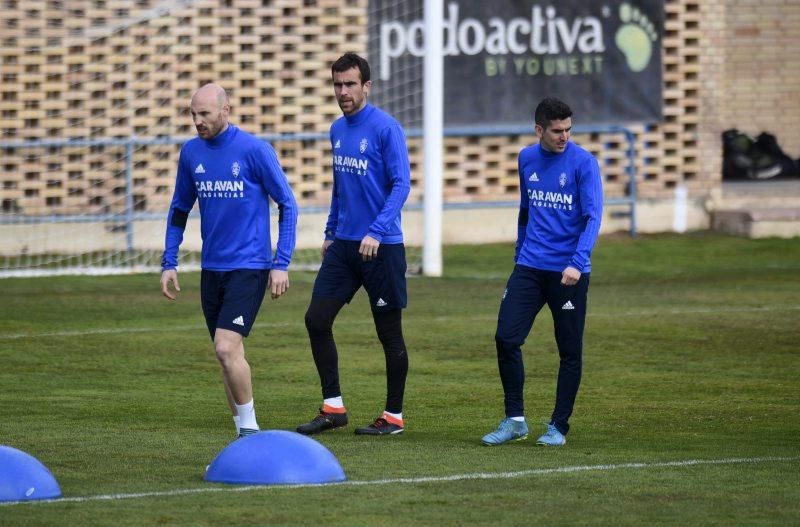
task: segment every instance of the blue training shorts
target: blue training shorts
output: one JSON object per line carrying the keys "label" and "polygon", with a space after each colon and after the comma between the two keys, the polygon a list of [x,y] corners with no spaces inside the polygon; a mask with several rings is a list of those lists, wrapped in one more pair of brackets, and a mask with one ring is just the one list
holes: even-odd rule
{"label": "blue training shorts", "polygon": [[207,326],[213,341],[216,329],[220,328],[236,332],[246,337],[250,332],[266,292],[269,274],[269,270],[246,270],[216,271],[202,270],[201,277],[201,303]]}
{"label": "blue training shorts", "polygon": [[380,244],[376,258],[365,262],[359,253],[360,241],[353,241],[336,239],[328,248],[315,281],[312,296],[323,298],[335,298],[348,304],[362,285],[369,296],[370,305],[373,311],[389,311],[405,308],[407,304],[406,269],[405,248],[403,244]]}

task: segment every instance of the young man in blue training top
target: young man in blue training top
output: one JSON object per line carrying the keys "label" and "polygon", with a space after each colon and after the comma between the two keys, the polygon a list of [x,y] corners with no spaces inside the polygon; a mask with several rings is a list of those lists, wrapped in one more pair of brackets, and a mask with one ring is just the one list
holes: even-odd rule
{"label": "young man in blue training top", "polygon": [[[196,91],[191,100],[190,111],[199,137],[189,141],[181,148],[175,189],[168,215],[161,278],[162,294],[172,301],[177,297],[170,287],[180,292],[177,274],[178,255],[189,213],[195,202],[199,201],[202,240],[201,265],[201,298],[202,308],[221,368],[225,390],[239,437],[259,431],[254,408],[250,367],[245,358],[243,339],[249,334],[267,289],[274,300],[281,297],[289,287],[288,270],[296,239],[297,204],[272,146],[229,123],[230,103],[225,90],[217,84],[207,84]],[[272,257],[269,214],[269,197],[277,203],[279,210],[279,235],[276,254]]]}
{"label": "young man in blue training top", "polygon": [[367,292],[377,333],[385,354],[387,383],[385,410],[373,423],[355,430],[355,434],[384,435],[403,433],[404,427],[402,407],[409,360],[402,333],[401,314],[407,303],[405,274],[406,264],[400,213],[410,189],[410,166],[403,129],[394,118],[366,102],[371,85],[369,65],[364,58],[348,52],[332,64],[332,78],[335,96],[343,114],[330,128],[334,180],[331,204],[322,247],[322,265],[315,282],[311,301],[305,317],[313,356],[321,380],[323,404],[313,421],[297,426],[297,432],[308,435],[345,426],[348,420],[339,383],[338,358],[332,331],[333,322],[341,308],[350,301],[362,285]]}
{"label": "young man in blue training top", "polygon": [[523,404],[524,369],[521,348],[531,329],[536,316],[546,303],[552,314],[560,362],[557,381],[555,406],[545,433],[536,441],[539,445],[564,446],[582,372],[582,343],[591,266],[590,257],[600,229],[603,202],[601,176],[597,161],[589,152],[570,141],[572,111],[563,101],[547,97],[537,106],[534,116],[539,143],[522,149],[518,158],[521,198],[514,268],[502,297],[495,336],[499,370],[504,392],[505,417],[496,430],[483,437],[482,442],[489,446],[527,438],[528,433]]}

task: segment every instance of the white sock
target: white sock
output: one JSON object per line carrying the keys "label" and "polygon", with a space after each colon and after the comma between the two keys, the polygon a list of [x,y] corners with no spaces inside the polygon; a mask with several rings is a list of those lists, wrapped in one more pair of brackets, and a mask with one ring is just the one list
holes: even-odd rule
{"label": "white sock", "polygon": [[525,417],[523,416],[519,416],[515,417],[513,417],[509,418],[511,419],[518,422],[525,422]]}
{"label": "white sock", "polygon": [[236,430],[237,435],[238,434],[240,426],[240,419],[238,415],[233,416],[233,418]]}
{"label": "white sock", "polygon": [[260,430],[256,420],[253,401],[251,401],[242,405],[235,404],[239,420],[239,428]]}
{"label": "white sock", "polygon": [[323,404],[333,408],[344,408],[344,405],[342,395],[337,397],[329,398],[324,399]]}

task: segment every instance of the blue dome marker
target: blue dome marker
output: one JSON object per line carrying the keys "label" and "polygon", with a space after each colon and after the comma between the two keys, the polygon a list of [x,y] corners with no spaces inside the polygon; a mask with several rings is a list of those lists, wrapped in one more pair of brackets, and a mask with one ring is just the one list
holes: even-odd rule
{"label": "blue dome marker", "polygon": [[293,432],[277,430],[259,432],[236,440],[222,450],[207,468],[204,480],[216,483],[260,485],[320,484],[346,481],[346,476],[337,459],[326,447],[309,437]]}
{"label": "blue dome marker", "polygon": [[11,501],[19,501],[53,499],[61,496],[61,490],[56,480],[47,467],[34,457],[20,450],[8,446],[0,445],[0,502]]}

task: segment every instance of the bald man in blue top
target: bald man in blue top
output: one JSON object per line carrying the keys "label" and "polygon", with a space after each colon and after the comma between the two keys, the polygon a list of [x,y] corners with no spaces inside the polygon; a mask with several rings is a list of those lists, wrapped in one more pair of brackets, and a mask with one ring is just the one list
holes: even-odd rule
{"label": "bald man in blue top", "polygon": [[501,301],[495,337],[498,363],[504,394],[505,417],[496,430],[483,437],[483,444],[490,446],[525,439],[528,433],[523,404],[524,371],[521,348],[531,329],[536,316],[546,303],[552,314],[560,362],[557,381],[555,406],[545,433],[538,438],[537,445],[564,446],[582,372],[582,346],[591,263],[590,256],[600,229],[603,199],[599,166],[592,154],[569,140],[572,124],[572,111],[565,103],[555,98],[546,98],[537,106],[534,116],[539,143],[522,149],[518,159],[521,197],[514,268]]}
{"label": "bald man in blue top", "polygon": [[334,93],[343,114],[330,128],[334,180],[331,204],[322,247],[322,265],[315,282],[311,301],[305,317],[314,361],[320,377],[323,402],[317,416],[309,422],[298,426],[296,431],[308,435],[346,426],[348,419],[339,383],[338,356],[332,332],[333,323],[338,313],[362,285],[367,292],[377,333],[385,354],[387,395],[384,410],[371,424],[354,430],[359,435],[392,435],[404,432],[402,408],[408,365],[408,358],[402,332],[401,313],[407,302],[405,274],[406,264],[400,213],[410,189],[410,165],[403,131],[399,123],[386,113],[366,102],[371,85],[369,65],[364,58],[348,52],[331,65]]}
{"label": "bald man in blue top", "polygon": [[[173,301],[180,290],[177,271],[179,249],[190,212],[195,202],[199,202],[202,244],[201,263],[201,302],[206,322],[221,368],[227,398],[239,437],[259,431],[254,408],[250,366],[245,358],[243,339],[249,334],[267,289],[274,300],[281,297],[289,287],[288,270],[296,240],[297,208],[293,194],[273,149],[270,145],[229,123],[230,105],[227,93],[218,84],[206,84],[192,96],[190,110],[198,136],[185,143],[180,152],[175,189],[168,216],[162,265],[161,287],[163,295]],[[279,208],[277,252],[272,256],[269,214],[269,197]]]}

